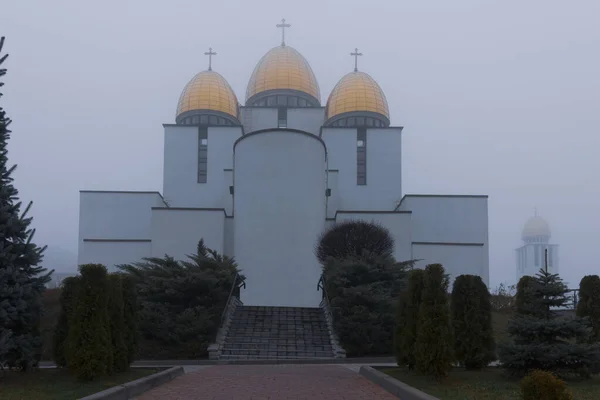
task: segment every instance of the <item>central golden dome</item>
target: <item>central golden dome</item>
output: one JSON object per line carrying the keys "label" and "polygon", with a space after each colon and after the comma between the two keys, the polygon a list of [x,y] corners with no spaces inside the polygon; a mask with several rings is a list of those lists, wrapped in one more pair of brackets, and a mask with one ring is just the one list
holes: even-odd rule
{"label": "central golden dome", "polygon": [[214,111],[226,114],[236,119],[238,118],[238,104],[237,97],[228,83],[219,73],[211,70],[207,70],[199,73],[192,78],[185,87],[182,92],[178,103],[176,115],[178,117],[182,114],[189,111],[197,111],[201,110]]}
{"label": "central golden dome", "polygon": [[246,94],[246,102],[253,97],[261,93],[272,90],[292,90],[302,92],[311,96],[320,104],[320,90],[315,76],[310,66],[306,60],[298,51],[291,47],[287,46],[279,46],[272,49],[264,55],[258,63],[253,72],[249,81]]}
{"label": "central golden dome", "polygon": [[376,81],[369,75],[363,72],[355,71],[347,74],[337,83],[329,97],[327,104],[327,119],[347,113],[360,112],[372,112],[384,116],[389,122],[389,110],[387,101],[384,93]]}
{"label": "central golden dome", "polygon": [[525,240],[529,238],[540,237],[546,237],[550,238],[551,234],[550,228],[546,220],[541,217],[536,215],[528,220],[524,226],[522,233],[522,238]]}

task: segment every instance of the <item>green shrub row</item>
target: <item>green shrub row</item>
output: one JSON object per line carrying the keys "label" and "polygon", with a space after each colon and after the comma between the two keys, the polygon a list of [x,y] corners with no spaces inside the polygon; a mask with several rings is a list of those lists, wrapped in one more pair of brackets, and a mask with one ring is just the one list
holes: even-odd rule
{"label": "green shrub row", "polygon": [[137,336],[135,329],[137,318],[136,293],[129,276],[120,273],[108,274],[105,266],[98,264],[86,264],[79,267],[80,276],[65,279],[60,297],[61,311],[55,331],[53,343],[53,352],[55,363],[60,367],[66,367],[81,380],[93,380],[100,377],[127,370],[135,354]]}

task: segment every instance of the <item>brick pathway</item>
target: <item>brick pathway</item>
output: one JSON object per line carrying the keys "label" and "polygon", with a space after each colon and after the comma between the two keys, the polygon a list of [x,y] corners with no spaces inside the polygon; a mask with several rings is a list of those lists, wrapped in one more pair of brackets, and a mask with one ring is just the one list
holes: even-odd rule
{"label": "brick pathway", "polygon": [[191,372],[168,383],[143,394],[137,400],[265,400],[269,399],[276,400],[396,400],[398,399],[348,368],[336,365],[217,365]]}

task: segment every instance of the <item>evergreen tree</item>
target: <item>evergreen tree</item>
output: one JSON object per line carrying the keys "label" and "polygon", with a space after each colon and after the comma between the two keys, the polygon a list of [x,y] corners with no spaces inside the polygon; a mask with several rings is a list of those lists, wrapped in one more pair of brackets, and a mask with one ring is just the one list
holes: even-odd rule
{"label": "evergreen tree", "polygon": [[581,279],[579,289],[579,301],[577,305],[576,315],[579,317],[588,317],[592,327],[591,341],[600,342],[600,277],[597,275],[587,275]]}
{"label": "evergreen tree", "polygon": [[584,318],[563,316],[557,315],[556,308],[564,308],[569,302],[567,295],[569,290],[557,274],[552,274],[542,269],[530,282],[526,303],[521,304],[516,315],[510,320],[507,330],[513,341],[499,345],[499,357],[503,367],[515,374],[524,374],[534,369],[546,370],[558,373],[576,373],[583,376],[598,372],[600,367],[600,343],[589,343],[591,332],[588,321]]}
{"label": "evergreen tree", "polygon": [[495,346],[492,325],[490,294],[480,276],[470,275],[459,275],[454,282],[451,298],[451,310],[454,339],[454,353],[457,361],[469,369],[480,369],[486,366],[495,359]]}
{"label": "evergreen tree", "polygon": [[89,381],[105,376],[111,372],[113,361],[113,352],[110,331],[109,308],[109,282],[106,267],[98,264],[87,264],[79,266],[80,278],[72,316],[69,320],[69,330],[67,342],[67,359],[68,367],[79,379]]}
{"label": "evergreen tree", "polygon": [[[32,204],[30,203],[21,214],[21,204],[18,200],[18,191],[13,185],[13,180],[11,176],[17,166],[8,167],[7,143],[11,132],[8,128],[11,121],[0,106],[0,366],[25,370],[36,366],[41,355],[42,340],[40,335],[39,328],[42,311],[42,294],[45,289],[45,284],[50,281],[50,272],[40,266],[45,248],[40,248],[31,241],[36,230],[30,228],[32,218],[26,216]],[[6,69],[1,68],[9,55],[2,55],[4,36],[0,40],[0,78],[6,74]],[[4,82],[0,82],[1,88]]]}
{"label": "evergreen tree", "polygon": [[137,301],[137,297],[134,282],[128,274],[122,274],[123,302],[123,310],[125,325],[124,339],[127,349],[127,362],[129,366],[133,362],[138,350],[139,334],[139,321],[138,312],[139,306]]}
{"label": "evergreen tree", "polygon": [[449,280],[441,264],[432,264],[425,267],[424,276],[424,287],[420,306],[415,347],[416,369],[423,374],[430,375],[438,379],[446,377],[452,367],[453,358],[452,349],[452,333],[450,321],[448,298],[448,293]]}
{"label": "evergreen tree", "polygon": [[67,277],[62,281],[60,297],[60,303],[61,309],[58,321],[54,331],[53,342],[53,355],[55,363],[59,367],[67,367],[67,359],[66,346],[69,329],[69,320],[72,316],[72,314],[78,281],[79,281],[79,277]]}
{"label": "evergreen tree", "polygon": [[123,286],[121,278],[121,274],[109,274],[109,297],[108,306],[110,326],[110,334],[112,343],[113,361],[111,368],[111,372],[118,373],[122,372],[128,369],[129,365],[129,356],[125,338],[126,330],[124,311],[123,294]]}
{"label": "evergreen tree", "polygon": [[417,330],[420,306],[424,284],[424,271],[421,269],[412,269],[408,275],[408,285],[407,290],[400,295],[399,303],[397,313],[396,326],[394,338],[395,352],[398,365],[403,366],[408,366],[409,369],[414,369],[416,362],[414,345],[417,337]]}
{"label": "evergreen tree", "polygon": [[532,286],[535,282],[535,278],[531,276],[526,275],[521,277],[517,285],[517,290],[515,302],[516,311],[520,314],[528,314],[528,305],[532,301],[533,291]]}

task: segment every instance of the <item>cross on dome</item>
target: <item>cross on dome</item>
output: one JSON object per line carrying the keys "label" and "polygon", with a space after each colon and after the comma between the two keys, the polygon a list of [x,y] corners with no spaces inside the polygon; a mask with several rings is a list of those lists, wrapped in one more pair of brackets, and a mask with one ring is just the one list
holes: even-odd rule
{"label": "cross on dome", "polygon": [[212,57],[213,55],[217,55],[217,53],[212,51],[212,47],[209,47],[209,51],[204,53],[206,55],[208,55],[209,59],[209,65],[208,70],[211,71],[212,71]]}
{"label": "cross on dome", "polygon": [[363,55],[363,54],[358,52],[358,48],[355,48],[355,52],[350,53],[351,56],[354,56],[355,60],[355,64],[354,71],[357,72],[358,70],[357,66],[358,58],[358,57]]}
{"label": "cross on dome", "polygon": [[280,24],[277,24],[276,27],[282,29],[282,41],[281,46],[284,47],[285,47],[285,28],[291,27],[291,24],[288,23],[288,24],[285,23],[285,19],[282,19]]}

